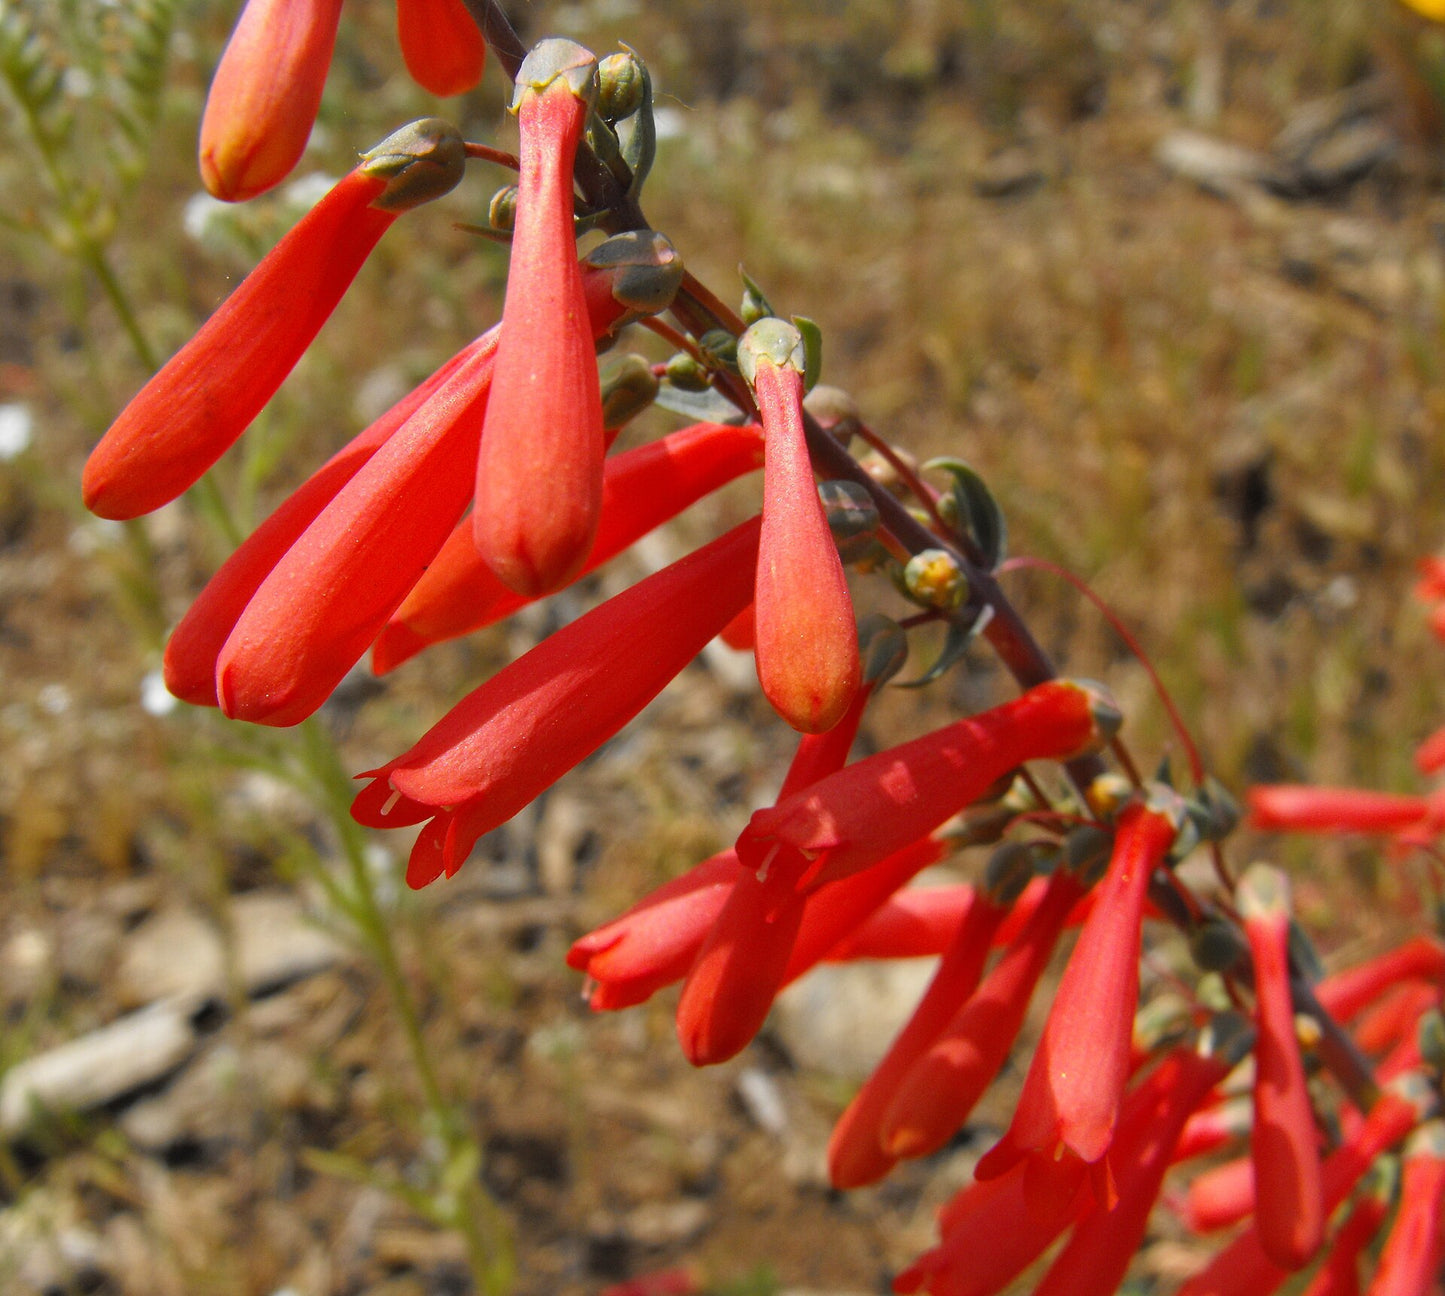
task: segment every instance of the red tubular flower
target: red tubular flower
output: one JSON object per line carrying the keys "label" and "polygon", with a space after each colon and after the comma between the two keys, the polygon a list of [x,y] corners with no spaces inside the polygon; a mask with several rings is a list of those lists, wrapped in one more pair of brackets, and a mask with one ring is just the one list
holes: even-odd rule
{"label": "red tubular flower", "polygon": [[1442,1259],[1445,1255],[1445,1234],[1442,1230],[1442,1204],[1445,1200],[1445,1124],[1436,1119],[1419,1128],[1406,1146],[1403,1158],[1399,1209],[1382,1252],[1378,1268],[1368,1290],[1368,1296],[1429,1296],[1437,1287]]}
{"label": "red tubular flower", "polygon": [[1117,1290],[1143,1238],[1151,1209],[1158,1197],[1175,1146],[1187,1118],[1229,1071],[1229,1065],[1218,1056],[1204,1056],[1185,1050],[1175,1050],[1126,1100],[1116,1141],[1118,1173],[1118,1199],[1110,1209],[1094,1202],[1075,1226],[1072,1235],[1035,1290],[1034,1296],[1107,1296]]}
{"label": "red tubular flower", "polygon": [[1093,746],[1117,721],[1117,712],[1095,691],[1071,682],[1054,681],[1038,686],[1010,702],[855,763],[804,792],[754,814],[737,842],[739,857],[752,869],[783,867],[811,888],[845,877],[922,838],[987,791],[1004,773],[1032,759],[1067,759]]}
{"label": "red tubular flower", "polygon": [[971,883],[903,889],[883,904],[853,932],[828,951],[825,962],[873,961],[941,956],[954,945],[960,928],[975,907],[978,891]]}
{"label": "red tubular flower", "polygon": [[1360,966],[1327,976],[1316,988],[1316,995],[1322,1007],[1339,1021],[1347,1021],[1382,995],[1403,981],[1423,979],[1438,985],[1445,981],[1445,946],[1434,936],[1418,936]]}
{"label": "red tubular flower", "polygon": [[990,947],[991,938],[1008,908],[987,894],[974,893],[968,910],[921,1000],[886,1054],[836,1123],[828,1144],[829,1177],[835,1188],[852,1188],[880,1180],[896,1162],[897,1157],[884,1149],[881,1137],[882,1120],[901,1081],[918,1057],[931,1045],[957,1009],[977,988]]}
{"label": "red tubular flower", "polygon": [[1192,1232],[1203,1234],[1230,1227],[1251,1215],[1255,1208],[1255,1173],[1252,1157],[1238,1157],[1205,1170],[1192,1179],[1186,1194],[1182,1214],[1185,1223]]}
{"label": "red tubular flower", "polygon": [[[1059,1192],[1040,1191],[1040,1184],[1026,1182],[1034,1167],[1021,1164],[996,1179],[972,1182],[953,1197],[939,1212],[941,1242],[893,1280],[895,1293],[929,1292],[933,1296],[994,1296],[1044,1252],[1059,1234],[1082,1212],[1088,1201],[1088,1187],[1064,1165],[1058,1163],[1038,1168],[1035,1178],[1057,1178],[1062,1186]],[[1035,1203],[1048,1203],[1042,1210]]]}
{"label": "red tubular flower", "polygon": [[1051,878],[1045,896],[1028,925],[971,996],[956,1009],[951,1019],[897,1083],[880,1128],[881,1146],[894,1158],[925,1156],[942,1147],[964,1122],[1004,1064],[1020,1030],[1035,988],[1057,943],[1066,917],[1083,889],[1071,873],[1058,872]]}
{"label": "red tubular flower", "polygon": [[1417,746],[1414,757],[1416,768],[1423,774],[1428,775],[1436,773],[1445,768],[1445,726],[1437,729]]}
{"label": "red tubular flower", "polygon": [[[753,1039],[763,1023],[789,968],[794,945],[806,916],[807,900],[795,885],[796,879],[780,871],[757,873],[744,869],[701,945],[686,978],[677,1012],[677,1031],[685,1054],[694,1065],[712,1065],[734,1056]],[[826,733],[802,736],[779,795],[783,797],[800,791],[844,766],[872,688],[871,684],[857,691],[845,716]]]}
{"label": "red tubular flower", "polygon": [[461,0],[397,0],[398,39],[408,71],[416,82],[431,93],[443,97],[460,94],[474,87],[480,80],[484,69],[486,45],[479,27]]}
{"label": "red tubular flower", "polygon": [[1138,992],[1138,969],[1144,901],[1149,879],[1172,845],[1178,824],[1172,810],[1136,802],[1120,815],[1112,857],[1093,909],[1071,955],[1025,1081],[1011,1125],[1001,1141],[978,1163],[979,1177],[997,1175],[1018,1159],[1074,1157],[1087,1164],[1099,1163],[1109,1147],[1130,1064],[1130,1042]]}
{"label": "red tubular flower", "polygon": [[200,171],[206,187],[214,196],[229,201],[244,201],[273,187],[288,175],[303,153],[317,114],[337,32],[342,0],[248,0],[220,61],[208,95],[200,133]]}
{"label": "red tubular flower", "polygon": [[1283,1269],[1301,1269],[1319,1249],[1324,1232],[1318,1135],[1295,1030],[1289,967],[1289,906],[1287,878],[1278,870],[1263,864],[1251,866],[1239,883],[1239,906],[1254,966],[1257,1038],[1255,1047],[1254,1124],[1251,1139],[1251,1158],[1254,1170],[1256,1225],[1265,1254]]}
{"label": "red tubular flower", "polygon": [[677,1010],[677,1032],[685,1055],[694,1066],[713,1065],[735,1056],[753,1039],[766,1017],[783,978],[803,918],[805,899],[793,888],[743,869],[714,925],[708,933],[687,976]]}
{"label": "red tubular flower", "polygon": [[1252,1119],[1252,1106],[1249,1099],[1241,1097],[1219,1102],[1194,1114],[1186,1125],[1175,1151],[1175,1162],[1182,1162],[1217,1150],[1235,1139],[1248,1133]]}
{"label": "red tubular flower", "polygon": [[[739,475],[762,465],[762,442],[758,427],[700,423],[606,460],[598,534],[581,576],[598,568],[655,527]],[[389,672],[426,646],[473,631],[507,617],[531,600],[500,583],[476,549],[471,519],[466,519],[454,530],[426,572],[384,628],[373,649],[373,667],[379,675]]]}
{"label": "red tubular flower", "polygon": [[1334,1236],[1325,1260],[1304,1292],[1304,1296],[1360,1296],[1359,1267],[1360,1257],[1373,1241],[1388,1212],[1388,1200],[1379,1193],[1369,1192],[1356,1203],[1349,1217]]}
{"label": "red tubular flower", "polygon": [[614,920],[575,941],[567,954],[567,965],[585,973],[595,984],[589,994],[589,1005],[594,1011],[616,1010],[642,1003],[658,990],[684,978],[739,877],[744,873],[732,848],[707,859],[653,891]]}
{"label": "red tubular flower", "polygon": [[1440,1004],[1440,990],[1438,986],[1420,982],[1407,982],[1397,987],[1379,1000],[1361,1019],[1351,1032],[1358,1047],[1366,1053],[1378,1053],[1393,1047],[1404,1039],[1413,1037],[1421,1015]]}
{"label": "red tubular flower", "polygon": [[110,427],[87,461],[81,486],[86,506],[102,517],[131,519],[168,503],[195,482],[235,441],[281,384],[337,304],[373,247],[401,209],[449,190],[460,177],[465,162],[462,142],[451,126],[430,119],[404,128],[368,154],[360,167],[343,179],[282,239],[191,339],[144,387]]}
{"label": "red tubular flower", "polygon": [[507,820],[633,718],[740,609],[750,596],[759,525],[755,518],[639,583],[562,628],[472,692],[405,754],[363,776],[374,780],[353,802],[352,816],[369,827],[390,827],[429,821],[414,845],[407,876],[410,885],[418,887],[458,868],[479,836]]}
{"label": "red tubular flower", "polygon": [[[1376,1158],[1404,1138],[1419,1120],[1420,1103],[1399,1092],[1386,1092],[1351,1136],[1323,1162],[1321,1178],[1323,1210],[1327,1218],[1338,1208]],[[1178,1296],[1269,1296],[1285,1282],[1290,1272],[1271,1261],[1262,1246],[1258,1229],[1250,1226],[1179,1290]]]}
{"label": "red tubular flower", "polygon": [[170,636],[164,655],[164,679],[171,694],[194,705],[219,706],[216,690],[216,663],[227,639],[260,585],[315,519],[388,439],[418,411],[462,364],[482,350],[495,350],[494,331],[477,340],[396,404],[322,466],[246,539],[210,580]]}
{"label": "red tubular flower", "polygon": [[852,604],[842,566],[817,490],[803,434],[804,344],[796,327],[770,317],[753,325],[739,342],[738,362],[756,397],[765,435],[763,526],[755,603],[755,653],[760,683],[773,708],[794,728],[811,733],[826,731],[841,718],[860,682],[861,668]]}
{"label": "red tubular flower", "polygon": [[575,248],[572,175],[576,152],[596,90],[597,64],[591,53],[566,40],[547,40],[533,50],[519,71],[513,108],[520,118],[521,138],[517,207],[496,374],[477,471],[473,523],[477,548],[500,581],[519,593],[534,596],[554,590],[574,577],[588,557],[600,511],[605,446],[599,380]]}
{"label": "red tubular flower", "polygon": [[1428,815],[1431,806],[1425,798],[1346,788],[1323,788],[1306,785],[1266,785],[1249,788],[1247,795],[1251,826],[1262,831],[1390,833],[1416,825]]}
{"label": "red tubular flower", "polygon": [[265,578],[238,619],[216,662],[217,693],[223,711],[230,717],[274,725],[297,724],[319,707],[374,639],[381,625],[417,580],[466,506],[494,358],[490,347],[459,367],[435,394],[385,443],[335,496]]}

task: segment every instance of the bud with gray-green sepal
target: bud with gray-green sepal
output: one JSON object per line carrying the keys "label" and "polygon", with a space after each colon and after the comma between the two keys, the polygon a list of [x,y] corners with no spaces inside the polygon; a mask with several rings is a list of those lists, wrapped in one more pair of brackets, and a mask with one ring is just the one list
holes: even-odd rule
{"label": "bud with gray-green sepal", "polygon": [[615,123],[636,113],[643,103],[646,84],[646,72],[642,62],[632,50],[625,49],[601,58],[598,66],[599,88],[596,110],[608,123]]}
{"label": "bud with gray-green sepal", "polygon": [[734,374],[739,373],[738,350],[738,338],[726,329],[714,329],[706,332],[698,341],[699,349],[705,360],[712,368],[724,370]]}
{"label": "bud with gray-green sepal", "polygon": [[562,80],[577,98],[591,105],[595,105],[598,93],[598,62],[591,52],[575,42],[562,38],[548,38],[536,44],[527,55],[517,73],[510,111],[516,114],[526,93],[546,91],[555,81]]}
{"label": "bud with gray-green sepal", "polygon": [[619,429],[654,402],[660,387],[660,382],[647,358],[633,352],[609,359],[599,374],[604,426],[609,431]]}
{"label": "bud with gray-green sepal", "polygon": [[667,362],[665,372],[666,380],[674,387],[681,391],[700,392],[707,390],[711,385],[711,371],[700,360],[685,352],[677,352]]}
{"label": "bud with gray-green sepal", "polygon": [[846,565],[865,557],[872,551],[880,521],[876,505],[867,490],[856,482],[842,480],[827,480],[819,484],[818,491],[841,561]]}
{"label": "bud with gray-green sepal", "polygon": [[613,329],[642,316],[657,314],[669,306],[682,282],[685,272],[682,259],[668,239],[654,230],[628,232],[612,236],[591,250],[583,261],[594,270],[608,271],[612,297],[630,312]]}
{"label": "bud with gray-green sepal", "polygon": [[881,613],[870,613],[859,619],[858,630],[863,680],[878,686],[895,676],[905,663],[908,655],[908,641],[906,632],[892,619]]}
{"label": "bud with gray-green sepal", "polygon": [[455,127],[440,118],[424,118],[404,126],[362,155],[359,169],[366,175],[386,181],[386,189],[370,205],[384,211],[405,211],[446,194],[458,184],[464,173],[466,161],[465,143]]}
{"label": "bud with gray-green sepal", "polygon": [[1248,946],[1242,932],[1232,923],[1220,917],[1211,915],[1205,918],[1194,927],[1189,936],[1189,948],[1195,964],[1204,971],[1226,972],[1238,965],[1247,954]]}

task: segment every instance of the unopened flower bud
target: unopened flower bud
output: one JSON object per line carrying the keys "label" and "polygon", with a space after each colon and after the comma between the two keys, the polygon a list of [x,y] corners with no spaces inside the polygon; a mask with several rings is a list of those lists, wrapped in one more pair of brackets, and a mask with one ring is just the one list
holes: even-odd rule
{"label": "unopened flower bud", "polygon": [[693,392],[707,391],[711,384],[711,374],[707,367],[695,358],[685,352],[678,352],[669,359],[666,366],[666,378],[671,385],[679,390]]}
{"label": "unopened flower bud", "polygon": [[595,270],[606,272],[606,281],[614,300],[627,307],[632,317],[655,314],[668,308],[685,274],[682,259],[665,235],[649,230],[627,232],[613,236],[591,250],[584,259],[585,264]]}
{"label": "unopened flower bud", "polygon": [[983,883],[986,892],[995,903],[1001,906],[1012,904],[1039,872],[1039,854],[1035,843],[1004,842],[991,853],[984,868]]}
{"label": "unopened flower bud", "polygon": [[819,384],[808,393],[804,401],[804,408],[818,423],[826,431],[846,446],[861,426],[861,415],[855,400],[847,391],[834,386]]}
{"label": "unopened flower bud", "polygon": [[752,387],[760,363],[766,362],[777,368],[786,368],[802,375],[806,368],[806,350],[802,335],[796,326],[784,320],[768,317],[759,320],[750,326],[737,342],[737,365],[742,376]]}
{"label": "unopened flower bud", "polygon": [[640,106],[643,100],[645,85],[645,74],[640,59],[629,49],[603,57],[598,66],[599,87],[596,107],[598,114],[610,123],[630,117]]}
{"label": "unopened flower bud", "polygon": [[840,480],[828,480],[819,484],[818,490],[841,561],[847,564],[870,553],[879,522],[877,507],[866,490],[855,482]]}
{"label": "unopened flower bud", "polygon": [[1234,925],[1220,918],[1210,916],[1193,929],[1189,938],[1190,951],[1196,965],[1206,971],[1225,972],[1234,967],[1244,955],[1247,945],[1242,935]]}
{"label": "unopened flower bud", "polygon": [[945,612],[955,612],[965,604],[969,595],[969,582],[953,556],[943,549],[927,549],[913,555],[903,569],[902,579],[907,595],[922,606]]}
{"label": "unopened flower bud", "polygon": [[[873,451],[859,458],[859,465],[881,486],[895,494],[907,494],[909,489],[903,482],[893,464],[877,451]],[[917,462],[915,458],[897,446],[890,446],[891,453],[908,468],[916,470]]]}
{"label": "unopened flower bud", "polygon": [[1113,845],[1113,834],[1087,824],[1075,828],[1068,833],[1063,842],[1062,865],[1083,879],[1095,880],[1108,861]]}
{"label": "unopened flower bud", "polygon": [[598,64],[594,55],[579,44],[562,38],[549,38],[537,43],[525,58],[516,76],[515,90],[510,109],[515,114],[528,92],[543,92],[558,80],[564,81],[575,97],[591,105],[596,103],[598,91]]}
{"label": "unopened flower bud", "polygon": [[716,329],[707,331],[698,341],[699,348],[708,364],[715,368],[725,369],[734,373],[739,373],[738,350],[738,339],[727,330]]}
{"label": "unopened flower bud", "polygon": [[515,225],[518,190],[516,185],[508,185],[498,190],[493,196],[489,205],[489,222],[492,228],[501,231],[512,231]]}
{"label": "unopened flower bud", "polygon": [[1124,775],[1110,771],[1097,776],[1091,783],[1085,793],[1089,808],[1094,814],[1103,819],[1111,818],[1127,801],[1132,793],[1132,786]]}
{"label": "unopened flower bud", "polygon": [[386,181],[386,188],[370,205],[385,211],[404,211],[449,193],[459,182],[464,172],[466,160],[465,143],[456,128],[441,118],[424,118],[402,127],[362,156],[359,170],[370,177]]}
{"label": "unopened flower bud", "polygon": [[660,386],[659,381],[645,357],[631,353],[610,360],[602,369],[600,377],[604,427],[609,430],[620,428],[649,406],[656,397]]}

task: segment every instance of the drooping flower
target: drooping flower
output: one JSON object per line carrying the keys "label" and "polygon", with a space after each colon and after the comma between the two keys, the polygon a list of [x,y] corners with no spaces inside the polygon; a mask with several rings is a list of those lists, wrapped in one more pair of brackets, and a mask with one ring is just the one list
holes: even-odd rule
{"label": "drooping flower", "polygon": [[1420,1126],[1407,1143],[1403,1154],[1399,1208],[1385,1244],[1374,1279],[1368,1289],[1368,1296],[1426,1296],[1436,1288],[1445,1251],[1445,1216],[1441,1216],[1445,1195],[1445,1122],[1437,1119]]}
{"label": "drooping flower", "polygon": [[1388,1212],[1389,1202],[1387,1197],[1379,1192],[1366,1191],[1355,1204],[1348,1218],[1331,1240],[1326,1257],[1303,1296],[1360,1296],[1359,1263],[1361,1256],[1374,1240]]}
{"label": "drooping flower", "polygon": [[1255,1208],[1255,1172],[1252,1157],[1240,1156],[1213,1166],[1197,1175],[1191,1181],[1184,1199],[1183,1220],[1192,1232],[1203,1234],[1230,1227],[1251,1215]]}
{"label": "drooping flower", "polygon": [[1029,923],[972,995],[960,1004],[926,1050],[921,1052],[896,1084],[879,1130],[882,1147],[894,1158],[926,1156],[944,1145],[964,1122],[1004,1064],[1022,1026],[1033,993],[1057,943],[1068,914],[1083,890],[1077,879],[1062,870],[1049,879],[1048,890]]}
{"label": "drooping flower", "polygon": [[443,97],[460,94],[475,86],[481,78],[485,66],[486,44],[479,27],[461,0],[397,0],[398,41],[408,70],[414,80],[431,93]]}
{"label": "drooping flower", "polygon": [[818,494],[804,436],[804,344],[798,329],[782,320],[769,318],[756,322],[738,342],[738,363],[756,398],[765,436],[763,527],[755,602],[755,651],[760,684],[773,707],[793,727],[807,733],[825,732],[844,714],[862,676],[852,604],[842,565]]}
{"label": "drooping flower", "polygon": [[1283,1269],[1299,1269],[1309,1262],[1323,1241],[1324,1227],[1318,1137],[1294,1024],[1294,1009],[1290,985],[1288,880],[1279,870],[1260,863],[1249,868],[1239,882],[1238,902],[1253,961],[1256,1002],[1257,1041],[1255,1049],[1254,1122],[1251,1140],[1256,1224],[1265,1253]]}
{"label": "drooping flower", "polygon": [[[756,425],[739,426],[704,423],[690,426],[606,460],[599,528],[591,553],[579,576],[604,564],[649,531],[702,497],[743,473],[762,466],[762,442]],[[435,559],[377,638],[372,663],[378,674],[389,672],[426,646],[473,631],[507,617],[530,601],[499,582],[476,550],[470,518],[454,529]]]}
{"label": "drooping flower", "polygon": [[855,763],[813,787],[754,814],[737,842],[740,859],[755,870],[781,866],[800,879],[800,886],[817,887],[863,869],[913,841],[920,840],[954,814],[982,796],[1004,773],[1031,759],[1068,759],[1102,741],[1117,723],[1118,713],[1097,690],[1072,682],[1054,681],[1033,688],[1016,699]]}
{"label": "drooping flower", "polygon": [[[223,703],[229,715],[275,725],[296,723],[322,704],[423,573],[467,500],[497,344],[494,328],[423,384],[424,398],[404,400],[396,409],[410,411],[399,423],[395,409],[302,487],[221,569],[168,645],[168,668],[198,701]],[[593,250],[584,267],[590,325],[599,338],[636,313],[639,289],[649,302],[681,276],[674,251],[663,237],[650,234],[617,236]]]}
{"label": "drooping flower", "polygon": [[304,150],[319,108],[339,23],[341,0],[247,0],[216,70],[207,99],[200,132],[200,171],[207,190],[227,202],[247,200],[275,186],[290,173]]}
{"label": "drooping flower", "polygon": [[[1321,1175],[1323,1209],[1326,1216],[1333,1214],[1377,1158],[1404,1138],[1418,1122],[1422,1107],[1430,1101],[1420,1086],[1402,1081],[1399,1087],[1383,1093],[1366,1118],[1323,1163]],[[1206,1267],[1182,1286],[1177,1296],[1269,1296],[1285,1282],[1291,1272],[1275,1264],[1265,1253],[1257,1227],[1249,1227],[1214,1257]]]}
{"label": "drooping flower", "polygon": [[1099,1163],[1109,1148],[1130,1066],[1130,1042],[1139,986],[1138,973],[1145,894],[1153,871],[1163,862],[1178,829],[1177,811],[1161,799],[1158,805],[1136,801],[1120,814],[1113,852],[1095,904],[1067,964],[1040,1041],[1030,1065],[1012,1121],[1002,1140],[979,1162],[979,1177],[998,1175],[1019,1159],[1050,1160],[1073,1157],[1089,1166]]}
{"label": "drooping flower", "polygon": [[1251,826],[1263,831],[1345,832],[1388,833],[1415,826],[1430,813],[1430,804],[1426,798],[1347,788],[1324,788],[1307,785],[1281,785],[1252,786],[1247,793]]}
{"label": "drooping flower", "polygon": [[1158,1197],[1174,1148],[1188,1117],[1230,1070],[1226,1058],[1179,1048],[1167,1056],[1124,1102],[1117,1139],[1117,1200],[1110,1207],[1093,1201],[1035,1290],[1035,1296],[1107,1296],[1117,1290],[1145,1233],[1149,1214]]}
{"label": "drooping flower", "polygon": [[186,490],[234,443],[290,372],[339,301],[377,241],[401,211],[449,191],[459,181],[465,162],[463,142],[451,126],[430,118],[404,127],[375,148],[277,244],[193,337],[138,393],[111,426],[87,460],[81,490],[87,507],[104,518],[129,519],[157,509]]}
{"label": "drooping flower", "polygon": [[405,396],[309,477],[239,546],[211,578],[168,639],[164,659],[165,686],[175,696],[194,705],[217,706],[216,663],[228,637],[262,582],[322,511],[389,438],[413,416],[460,366],[482,349],[495,350],[495,333],[489,333],[465,348],[424,383]]}
{"label": "drooping flower", "polygon": [[948,1023],[958,1005],[970,997],[978,985],[989,952],[992,936],[1007,910],[1006,898],[975,890],[965,916],[918,1005],[877,1066],[836,1122],[828,1146],[829,1178],[836,1188],[852,1188],[881,1179],[897,1160],[883,1145],[881,1124],[902,1078]]}
{"label": "drooping flower", "polygon": [[567,40],[546,40],[533,49],[519,71],[513,109],[519,117],[521,136],[517,205],[499,353],[477,472],[473,525],[477,549],[500,581],[518,593],[534,596],[554,590],[574,577],[588,558],[600,515],[605,446],[599,380],[575,249],[572,176],[576,152],[597,88],[597,61],[587,50]]}
{"label": "drooping flower", "polygon": [[1415,936],[1397,947],[1355,967],[1328,976],[1315,987],[1316,996],[1324,1009],[1339,1021],[1348,1021],[1397,985],[1414,980],[1424,980],[1440,985],[1445,982],[1445,947],[1438,938],[1431,936]]}
{"label": "drooping flower", "polygon": [[421,886],[458,869],[478,837],[511,817],[635,716],[740,609],[750,596],[759,525],[755,518],[644,580],[562,628],[472,692],[405,754],[362,776],[374,780],[353,802],[353,817],[369,827],[392,827],[429,821],[413,847],[407,878],[411,886]]}

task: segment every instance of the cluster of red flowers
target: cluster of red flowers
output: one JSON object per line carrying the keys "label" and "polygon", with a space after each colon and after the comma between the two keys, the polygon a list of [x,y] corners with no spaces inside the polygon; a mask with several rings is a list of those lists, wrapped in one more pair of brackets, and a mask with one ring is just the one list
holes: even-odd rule
{"label": "cluster of red flowers", "polygon": [[[259,724],[292,725],[313,714],[370,646],[377,672],[566,586],[712,490],[761,467],[761,513],[566,625],[474,690],[407,751],[367,774],[352,815],[372,828],[419,826],[406,876],[418,888],[458,869],[479,837],[510,818],[625,725],[719,633],[747,638],[770,704],[802,737],[776,803],[755,813],[733,846],[674,879],[571,947],[594,1009],[622,1009],[680,981],[676,1026],[685,1054],[700,1066],[733,1057],[757,1035],[779,990],[823,959],[940,956],[931,985],[878,1067],[840,1117],[828,1151],[833,1182],[858,1187],[947,1144],[1004,1067],[1066,928],[1079,927],[1007,1131],[940,1217],[941,1242],[896,1280],[898,1292],[997,1293],[1067,1233],[1038,1291],[1103,1294],[1121,1283],[1172,1165],[1248,1135],[1248,1152],[1196,1177],[1181,1206],[1196,1231],[1251,1221],[1185,1291],[1259,1296],[1327,1252],[1311,1291],[1351,1292],[1356,1260],[1388,1215],[1388,1199],[1365,1173],[1407,1136],[1399,1203],[1372,1292],[1428,1292],[1439,1257],[1445,1130],[1436,1116],[1440,1063],[1416,1029],[1439,1010],[1445,947],[1426,939],[1312,987],[1294,947],[1285,877],[1257,865],[1221,901],[1200,900],[1173,868],[1202,838],[1216,844],[1233,823],[1205,782],[1191,795],[1107,774],[1097,753],[1114,741],[1120,717],[1098,686],[1033,676],[1018,698],[849,764],[864,709],[902,660],[905,631],[891,621],[859,629],[831,518],[815,479],[819,429],[804,400],[813,377],[804,329],[757,307],[746,330],[688,288],[676,251],[637,220],[578,259],[575,178],[580,153],[612,138],[608,166],[632,205],[647,159],[629,158],[610,132],[618,119],[649,109],[636,93],[603,93],[595,56],[567,40],[534,48],[515,77],[520,149],[503,317],[319,468],[224,563],[169,639],[164,677],[176,696]],[[236,440],[285,378],[397,215],[450,191],[477,150],[439,120],[405,127],[362,158],[125,409],[89,458],[85,502],[104,517],[135,518],[183,493]],[[249,1],[215,83],[201,146],[208,182],[229,197],[259,192],[295,162],[297,124],[312,117],[340,3]],[[698,423],[618,454],[595,356],[628,323],[654,316],[691,292],[683,359],[740,406],[737,421]],[[969,561],[992,567],[983,487],[962,471],[948,506],[904,465],[932,532],[898,509],[866,553],[962,642],[1001,605],[970,606]],[[1160,1038],[1136,1039],[1143,923],[1152,912],[1196,936],[1228,983],[1233,1010],[1212,1012],[1199,995]],[[1374,828],[1411,843],[1438,829],[1435,799],[1257,788],[1252,803],[1259,826]],[[398,0],[404,49],[416,75],[440,93],[465,87],[481,72],[482,45],[461,0]],[[963,843],[996,846],[981,883],[914,890],[909,881]],[[1326,1138],[1308,1082],[1317,1060],[1349,1073],[1339,1132]],[[1068,765],[1067,787],[1053,796],[1020,769],[1042,760]],[[1422,769],[1445,764],[1445,737],[1422,747]],[[697,318],[728,326],[722,339],[698,336]],[[1430,570],[1431,597],[1445,598],[1445,567]]]}

